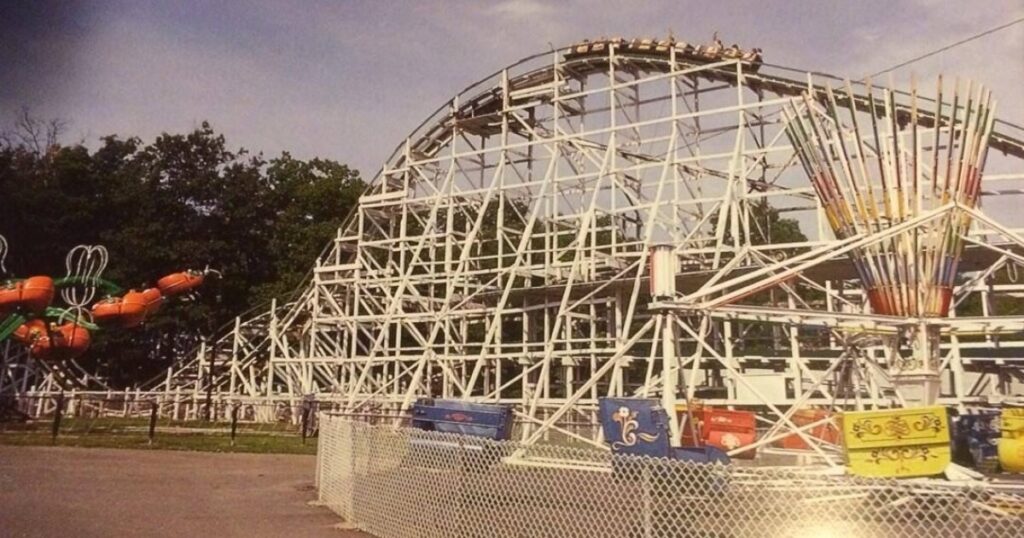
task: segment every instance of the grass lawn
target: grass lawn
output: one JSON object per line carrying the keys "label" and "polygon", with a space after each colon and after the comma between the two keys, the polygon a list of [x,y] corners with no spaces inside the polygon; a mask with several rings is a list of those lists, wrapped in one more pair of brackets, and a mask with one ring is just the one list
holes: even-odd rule
{"label": "grass lawn", "polygon": [[[148,419],[105,418],[65,418],[61,423],[56,446],[146,449],[187,450],[195,451],[306,454],[316,454],[316,438],[308,438],[304,445],[296,426],[282,423],[262,424],[239,423],[233,447],[231,443],[229,423],[219,422],[158,420],[153,444],[148,443]],[[52,422],[47,420],[0,424],[0,445],[52,445]]]}

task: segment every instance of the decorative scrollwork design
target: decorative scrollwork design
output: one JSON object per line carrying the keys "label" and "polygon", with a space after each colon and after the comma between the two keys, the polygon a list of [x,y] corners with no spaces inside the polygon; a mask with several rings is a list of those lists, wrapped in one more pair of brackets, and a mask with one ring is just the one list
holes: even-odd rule
{"label": "decorative scrollwork design", "polygon": [[886,419],[884,423],[880,424],[869,418],[862,419],[853,424],[852,429],[854,436],[860,439],[870,436],[878,436],[884,433],[887,438],[901,440],[915,432],[923,432],[930,431],[938,434],[943,428],[942,420],[938,416],[931,414],[926,414],[909,423],[904,417],[894,416]]}
{"label": "decorative scrollwork design", "polygon": [[885,424],[885,430],[888,435],[897,439],[901,439],[911,433],[911,426],[901,417],[897,416],[889,419]]}
{"label": "decorative scrollwork design", "polygon": [[896,370],[901,371],[909,371],[919,369],[924,366],[924,362],[919,358],[915,356],[896,356],[894,363]]}
{"label": "decorative scrollwork design", "polygon": [[853,424],[852,429],[855,436],[859,439],[863,439],[865,436],[870,435],[874,436],[882,433],[883,429],[882,425],[874,423],[872,419],[862,419]]}
{"label": "decorative scrollwork design", "polygon": [[872,463],[879,464],[886,462],[896,462],[898,466],[898,471],[907,471],[905,463],[909,461],[916,460],[926,461],[930,459],[934,459],[939,456],[933,454],[929,447],[921,446],[913,446],[911,447],[885,447],[872,450],[868,461]]}
{"label": "decorative scrollwork design", "polygon": [[917,431],[921,432],[930,430],[935,433],[940,432],[943,428],[943,424],[941,420],[938,416],[930,414],[920,416],[922,417],[913,423],[913,428]]}
{"label": "decorative scrollwork design", "polygon": [[630,447],[636,445],[638,441],[652,442],[658,439],[661,433],[651,435],[650,433],[636,431],[640,427],[636,418],[638,413],[626,407],[620,407],[613,416],[612,419],[621,425],[621,441],[614,441],[612,444],[613,449],[618,449],[624,447]]}

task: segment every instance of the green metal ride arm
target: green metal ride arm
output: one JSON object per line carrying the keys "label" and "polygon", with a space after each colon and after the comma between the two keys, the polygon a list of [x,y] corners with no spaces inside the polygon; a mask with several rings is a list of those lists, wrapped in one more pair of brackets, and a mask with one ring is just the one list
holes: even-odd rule
{"label": "green metal ride arm", "polygon": [[0,342],[4,341],[20,326],[27,320],[22,314],[11,314],[0,321]]}
{"label": "green metal ride arm", "polygon": [[[54,284],[55,288],[62,289],[77,285],[96,287],[100,289],[105,296],[109,296],[120,295],[125,290],[113,282],[100,278],[72,277],[63,277],[54,280]],[[2,281],[1,285],[7,285],[25,280],[24,278],[12,278]]]}
{"label": "green metal ride arm", "polygon": [[55,287],[60,289],[78,285],[96,287],[100,289],[105,296],[112,296],[120,294],[125,290],[113,282],[100,278],[70,277],[64,277],[54,280]]}

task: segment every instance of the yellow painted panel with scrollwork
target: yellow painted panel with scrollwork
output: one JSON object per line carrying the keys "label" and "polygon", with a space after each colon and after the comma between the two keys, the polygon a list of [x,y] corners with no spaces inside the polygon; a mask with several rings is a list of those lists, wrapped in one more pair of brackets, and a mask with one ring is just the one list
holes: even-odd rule
{"label": "yellow painted panel with scrollwork", "polygon": [[851,474],[868,477],[914,477],[938,475],[944,471],[951,461],[951,449],[948,443],[935,445],[890,446],[848,451],[848,466]]}
{"label": "yellow painted panel with scrollwork", "polygon": [[842,426],[847,462],[851,473],[860,476],[883,477],[909,477],[941,474],[951,461],[950,433],[946,407],[940,406],[842,413]]}
{"label": "yellow painted panel with scrollwork", "polygon": [[946,408],[942,406],[903,409],[893,409],[858,412],[847,412],[842,414],[843,433],[845,446],[849,449],[862,449],[883,446],[910,446],[922,444],[950,443],[950,434]]}

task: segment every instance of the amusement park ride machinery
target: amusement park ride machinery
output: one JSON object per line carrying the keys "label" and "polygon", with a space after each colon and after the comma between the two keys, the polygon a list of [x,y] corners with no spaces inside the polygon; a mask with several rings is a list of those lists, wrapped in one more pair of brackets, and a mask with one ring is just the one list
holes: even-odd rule
{"label": "amusement park ride machinery", "polygon": [[209,393],[219,400],[288,407],[313,394],[322,406],[358,413],[402,414],[421,395],[513,405],[520,440],[532,444],[555,436],[604,447],[597,409],[600,397],[656,397],[669,412],[673,440],[684,437],[687,420],[710,409],[748,412],[759,438],[730,452],[768,454],[796,446],[817,460],[835,465],[840,449],[823,427],[834,427],[836,411],[947,405],[961,413],[1022,403],[1024,322],[1016,267],[1024,263],[1023,213],[1013,210],[1024,191],[1024,129],[996,120],[994,99],[981,85],[945,78],[903,91],[765,64],[759,50],[661,40],[598,39],[526,58],[468,87],[442,106],[397,146],[294,298],[237,323],[148,385],[149,395],[178,401]]}
{"label": "amusement park ride machinery", "polygon": [[[91,346],[93,335],[101,331],[126,330],[140,326],[168,300],[191,294],[203,283],[207,272],[187,271],[169,274],[159,279],[154,286],[139,290],[125,290],[102,276],[108,262],[106,247],[81,245],[71,249],[66,258],[67,276],[57,279],[47,276],[33,276],[26,278],[7,278],[4,262],[8,247],[6,239],[0,235],[0,273],[6,278],[0,282],[0,340],[4,362],[0,378],[0,394],[9,395],[28,391],[29,386],[46,390],[81,389],[95,388],[101,381],[83,370],[75,361]],[[54,304],[58,292],[62,304]]]}

